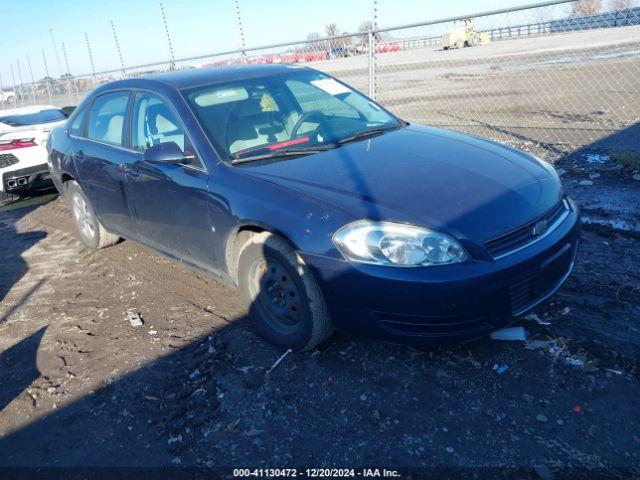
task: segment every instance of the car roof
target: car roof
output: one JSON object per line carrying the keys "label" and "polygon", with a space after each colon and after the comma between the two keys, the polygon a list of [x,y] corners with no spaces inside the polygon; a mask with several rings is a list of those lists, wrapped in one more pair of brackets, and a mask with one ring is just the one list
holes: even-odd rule
{"label": "car roof", "polygon": [[5,116],[13,115],[26,114],[36,113],[44,110],[48,110],[52,109],[61,110],[61,108],[53,105],[35,105],[29,106],[16,108],[12,109],[0,110],[0,117]]}
{"label": "car roof", "polygon": [[104,87],[112,88],[117,86],[128,87],[145,86],[160,83],[177,89],[181,89],[203,85],[221,83],[229,81],[275,75],[293,69],[306,69],[308,67],[287,65],[260,64],[262,65],[255,65],[216,66],[145,75],[131,79],[125,79],[105,84]]}

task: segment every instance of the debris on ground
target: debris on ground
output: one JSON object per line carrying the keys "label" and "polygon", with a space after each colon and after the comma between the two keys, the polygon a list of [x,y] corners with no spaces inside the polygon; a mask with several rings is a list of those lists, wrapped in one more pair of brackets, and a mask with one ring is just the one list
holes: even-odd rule
{"label": "debris on ground", "polygon": [[514,327],[504,328],[500,330],[495,331],[490,334],[490,338],[494,340],[517,340],[526,341],[526,330],[521,326],[519,327]]}
{"label": "debris on ground", "polygon": [[139,313],[132,311],[128,311],[127,314],[127,318],[129,322],[132,327],[139,327],[143,326],[144,322],[142,318]]}
{"label": "debris on ground", "polygon": [[578,184],[582,186],[591,186],[595,183],[591,180],[581,180]]}
{"label": "debris on ground", "polygon": [[267,370],[265,375],[269,375],[281,362],[288,354],[292,352],[292,349],[288,349],[285,353],[281,355],[271,367]]}
{"label": "debris on ground", "polygon": [[549,322],[540,318],[537,314],[533,313],[527,315],[523,318],[526,320],[533,321],[540,325],[546,326],[551,325],[551,322]]}

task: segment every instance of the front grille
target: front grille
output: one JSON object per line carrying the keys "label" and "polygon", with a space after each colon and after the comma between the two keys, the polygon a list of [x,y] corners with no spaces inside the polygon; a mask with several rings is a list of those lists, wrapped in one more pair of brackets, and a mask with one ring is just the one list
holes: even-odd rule
{"label": "front grille", "polygon": [[[502,235],[486,242],[485,247],[490,255],[495,259],[503,257],[526,245],[535,241],[556,228],[570,209],[566,200],[563,200],[556,205],[544,214],[530,222],[508,233]],[[536,227],[546,226],[544,232],[536,231]]]}
{"label": "front grille", "polygon": [[474,318],[443,316],[427,316],[396,314],[383,312],[374,312],[377,318],[385,329],[393,333],[405,335],[428,335],[432,336],[458,334],[476,334],[491,330],[493,325],[488,324],[482,316]]}
{"label": "front grille", "polygon": [[17,157],[16,157],[12,154],[0,154],[0,168],[4,168],[13,165],[17,164],[19,161]]}

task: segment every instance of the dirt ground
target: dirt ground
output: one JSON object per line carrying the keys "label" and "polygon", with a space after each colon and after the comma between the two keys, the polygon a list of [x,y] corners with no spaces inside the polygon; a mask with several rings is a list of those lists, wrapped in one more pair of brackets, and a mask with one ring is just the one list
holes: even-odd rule
{"label": "dirt ground", "polygon": [[[469,344],[426,351],[362,342],[338,333],[314,352],[287,355],[271,373],[266,372],[284,352],[253,334],[234,291],[192,270],[129,241],[98,252],[83,247],[73,230],[69,208],[61,198],[0,213],[0,243],[2,250],[0,292],[0,478],[5,467],[171,467],[177,473],[180,467],[335,467],[442,468],[456,476],[472,472],[478,478],[515,475],[513,468],[520,469],[516,478],[632,477],[640,474],[640,234],[596,219],[616,218],[623,206],[633,222],[640,220],[640,182],[613,171],[599,170],[573,159],[557,166],[567,170],[562,179],[587,216],[575,272],[559,292],[520,323],[530,334],[527,342],[482,340]],[[140,313],[145,325],[132,328],[126,312]],[[624,205],[597,203],[608,196],[625,199]],[[579,182],[590,177],[595,184],[583,187]]]}

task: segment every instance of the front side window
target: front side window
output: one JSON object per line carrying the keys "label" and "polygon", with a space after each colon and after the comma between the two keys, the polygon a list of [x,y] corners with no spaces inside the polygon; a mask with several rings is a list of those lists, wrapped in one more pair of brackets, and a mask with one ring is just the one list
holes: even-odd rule
{"label": "front side window", "polygon": [[299,69],[292,69],[282,74],[202,87],[186,90],[185,95],[192,109],[217,151],[231,160],[293,148],[301,149],[335,145],[341,141],[368,130],[395,128],[402,126],[400,121],[363,95],[334,79],[319,72]]}
{"label": "front side window", "polygon": [[160,96],[147,92],[137,93],[134,104],[131,127],[132,131],[131,140],[132,148],[139,151],[143,151],[155,145],[172,142],[176,143],[185,155],[194,158],[191,162],[192,166],[203,167],[189,141],[181,122],[168,104]]}
{"label": "front side window", "polygon": [[123,146],[123,129],[129,95],[129,92],[115,92],[102,95],[98,97],[94,100],[90,110],[87,134],[88,138],[105,143],[119,146]]}

